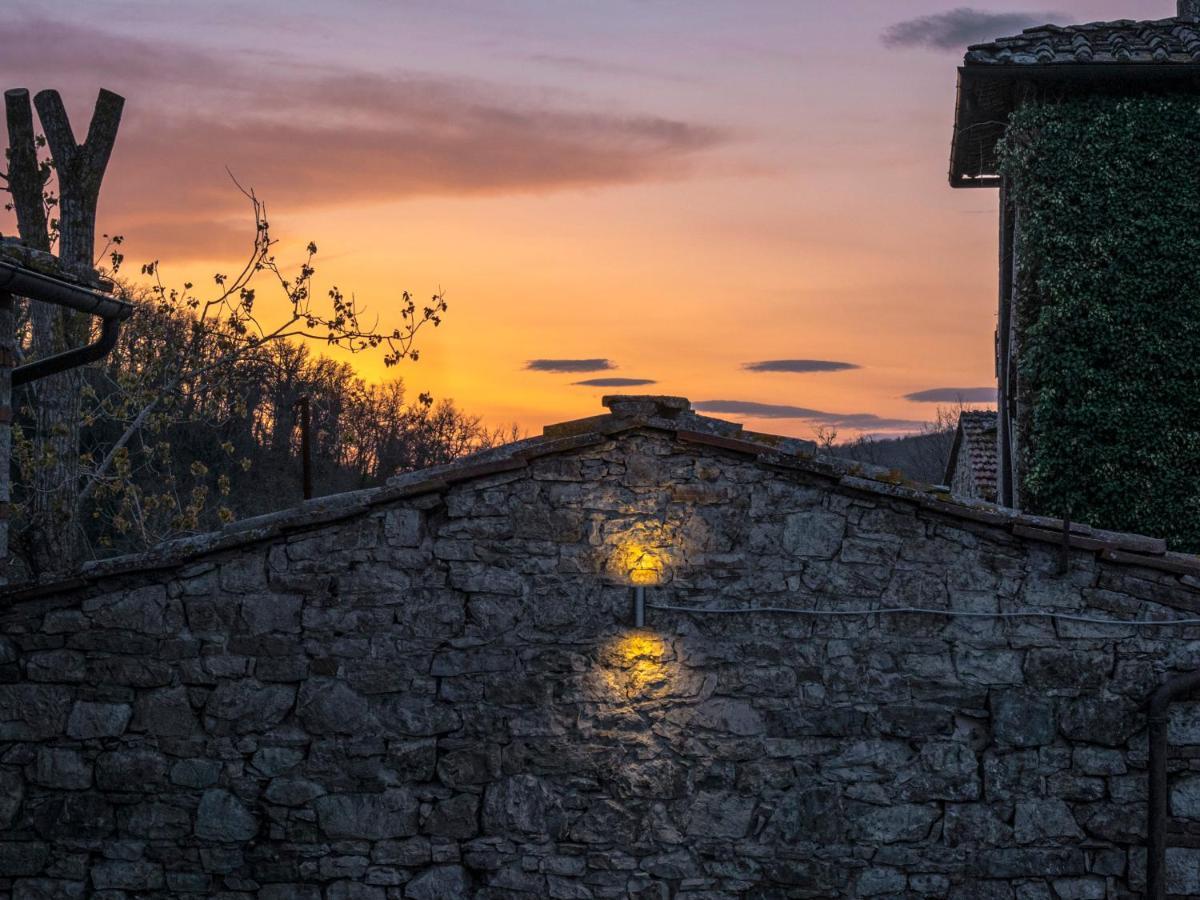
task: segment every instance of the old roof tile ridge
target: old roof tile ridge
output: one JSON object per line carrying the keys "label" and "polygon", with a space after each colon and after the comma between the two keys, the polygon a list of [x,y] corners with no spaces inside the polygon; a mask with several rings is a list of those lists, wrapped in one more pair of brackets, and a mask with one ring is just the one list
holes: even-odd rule
{"label": "old roof tile ridge", "polygon": [[[742,455],[769,469],[799,471],[829,479],[844,488],[909,502],[950,517],[1001,528],[1023,539],[1045,542],[1062,541],[1062,520],[1030,514],[951,494],[949,487],[905,479],[898,471],[814,452],[815,445],[797,439],[744,431],[740,424],[699,415],[676,404],[681,398],[665,398],[674,403],[664,415],[618,415],[616,411],[582,420],[592,427],[563,429],[549,425],[543,434],[479,452],[448,463],[396,476],[380,487],[317,498],[289,508],[232,523],[216,532],[182,537],[143,552],[88,562],[76,576],[52,582],[17,584],[0,594],[10,601],[30,594],[67,590],[81,580],[88,582],[115,575],[169,568],[209,554],[251,544],[358,515],[375,506],[407,497],[445,491],[453,484],[524,469],[532,460],[608,442],[614,435],[642,429],[664,432],[685,443],[695,443]],[[1194,578],[1193,588],[1200,592],[1200,556],[1168,552],[1162,539],[1095,529],[1084,523],[1071,523],[1069,539],[1072,548],[1095,551],[1108,561],[1151,568]],[[617,402],[621,413],[629,409]]]}

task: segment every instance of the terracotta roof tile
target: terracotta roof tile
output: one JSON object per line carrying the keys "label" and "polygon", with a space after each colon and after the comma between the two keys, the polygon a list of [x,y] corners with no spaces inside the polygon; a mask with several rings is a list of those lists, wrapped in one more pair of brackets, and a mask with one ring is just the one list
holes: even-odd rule
{"label": "terracotta roof tile", "polygon": [[997,499],[997,413],[993,411],[967,411],[961,413],[955,439],[947,465],[945,480],[947,484],[953,484],[959,464],[967,465],[978,496],[992,503]]}
{"label": "terracotta roof tile", "polygon": [[964,58],[964,65],[1009,65],[1134,64],[1191,63],[1200,62],[1200,23],[1170,18],[1154,21],[1123,20],[1068,26],[1045,25],[1027,29],[1021,34],[970,46]]}
{"label": "terracotta roof tile", "polygon": [[998,187],[996,147],[1011,112],[1031,95],[1031,89],[1052,88],[1054,97],[1065,91],[1091,92],[1112,87],[1171,85],[1200,93],[1200,16],[1193,0],[1183,0],[1179,17],[1148,21],[1123,20],[1067,26],[1047,25],[1027,29],[1020,34],[969,46],[960,71],[956,121],[951,157],[951,184],[956,187]]}

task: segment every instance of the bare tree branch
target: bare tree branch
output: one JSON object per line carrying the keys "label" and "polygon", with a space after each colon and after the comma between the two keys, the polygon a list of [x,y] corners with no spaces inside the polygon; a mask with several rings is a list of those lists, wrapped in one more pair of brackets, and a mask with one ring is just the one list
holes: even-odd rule
{"label": "bare tree branch", "polygon": [[94,253],[96,208],[101,184],[114,145],[125,101],[119,95],[102,89],[99,93],[85,143],[77,145],[65,106],[56,90],[39,91],[34,100],[55,165],[58,181],[61,216],[60,258],[65,266],[82,276],[89,276]]}
{"label": "bare tree branch", "polygon": [[9,146],[9,169],[7,177],[19,233],[23,241],[33,248],[48,252],[51,248],[43,197],[46,180],[38,161],[29,92],[25,89],[13,89],[5,92],[5,101]]}

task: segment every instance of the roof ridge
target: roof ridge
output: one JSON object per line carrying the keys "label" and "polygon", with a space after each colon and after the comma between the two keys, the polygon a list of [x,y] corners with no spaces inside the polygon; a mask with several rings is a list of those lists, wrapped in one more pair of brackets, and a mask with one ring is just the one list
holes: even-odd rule
{"label": "roof ridge", "polygon": [[[673,421],[655,416],[629,417],[612,414],[578,422],[595,422],[599,427],[559,434],[549,425],[546,434],[482,451],[451,462],[397,476],[378,487],[317,498],[292,507],[232,523],[217,531],[175,539],[144,552],[92,561],[73,576],[59,581],[15,584],[0,591],[0,597],[9,602],[86,585],[110,577],[169,568],[236,547],[258,543],[362,514],[384,503],[448,490],[454,484],[521,470],[537,459],[607,443],[618,436],[638,431],[661,431],[684,443],[698,444],[748,457],[757,464],[778,471],[798,471],[828,479],[841,487],[909,502],[954,518],[995,526],[1024,539],[1062,542],[1062,520],[1027,514],[984,501],[953,495],[949,487],[908,480],[897,470],[817,453],[812,442],[742,431],[740,425],[693,414]],[[1169,553],[1164,540],[1142,535],[1098,530],[1084,523],[1070,523],[1070,546],[1106,554],[1105,560],[1157,569],[1193,578],[1189,586],[1200,592],[1200,556]],[[687,426],[720,421],[735,430],[723,433],[704,427],[697,431]]]}
{"label": "roof ridge", "polygon": [[951,156],[950,180],[953,187],[999,187],[996,147],[1011,113],[1025,89],[1014,90],[1010,82],[1031,83],[1068,91],[1163,85],[1200,93],[1200,0],[1180,0],[1179,16],[1146,20],[1124,19],[1063,26],[1050,24],[1028,27],[1020,33],[968,45],[960,71],[958,100]]}

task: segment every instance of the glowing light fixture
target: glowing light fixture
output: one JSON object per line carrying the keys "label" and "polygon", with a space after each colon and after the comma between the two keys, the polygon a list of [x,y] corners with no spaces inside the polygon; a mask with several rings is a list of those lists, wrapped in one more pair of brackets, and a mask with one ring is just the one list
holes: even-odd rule
{"label": "glowing light fixture", "polygon": [[645,625],[646,587],[659,584],[662,578],[663,561],[651,551],[644,548],[635,548],[629,554],[630,565],[629,572],[629,579],[633,587],[634,626],[642,629]]}
{"label": "glowing light fixture", "polygon": [[627,700],[640,700],[661,697],[670,692],[675,669],[670,647],[660,636],[644,631],[629,630],[605,646],[602,652],[600,675],[607,690]]}
{"label": "glowing light fixture", "polygon": [[661,559],[650,550],[641,548],[632,555],[629,573],[630,580],[633,585],[641,587],[658,584],[662,580],[663,563]]}
{"label": "glowing light fixture", "polygon": [[646,609],[650,605],[647,600],[647,588],[664,583],[668,564],[670,540],[663,528],[655,523],[640,523],[620,538],[608,560],[607,567],[609,578],[615,583],[629,586],[631,592],[633,627],[640,629],[645,626]]}

